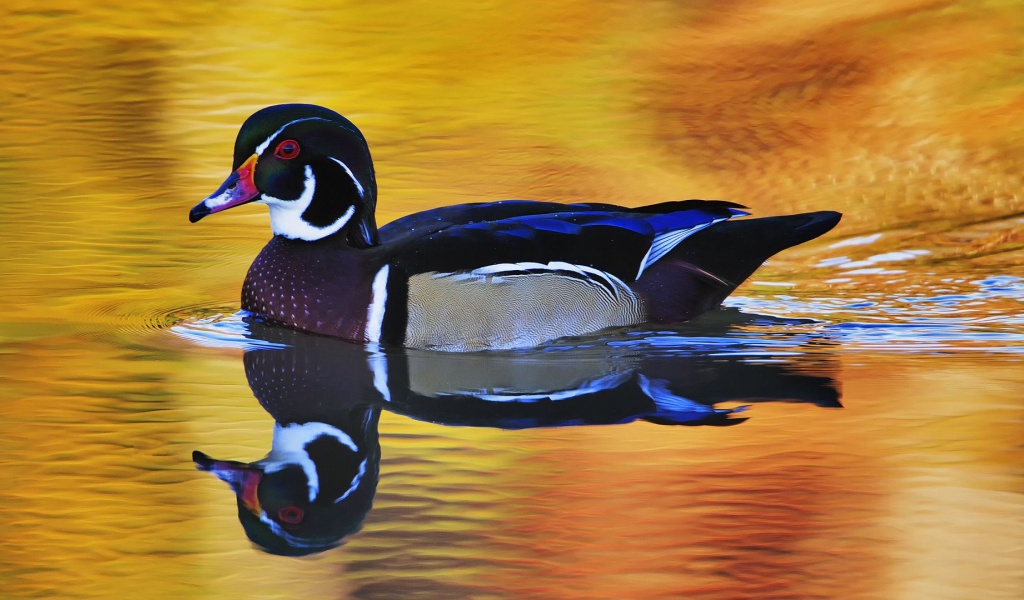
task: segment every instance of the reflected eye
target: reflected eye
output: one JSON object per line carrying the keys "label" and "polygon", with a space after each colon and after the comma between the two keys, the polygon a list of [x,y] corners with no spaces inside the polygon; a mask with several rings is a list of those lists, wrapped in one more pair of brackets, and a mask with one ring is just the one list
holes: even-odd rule
{"label": "reflected eye", "polygon": [[278,144],[274,152],[274,155],[279,158],[286,160],[290,160],[298,156],[300,149],[298,142],[294,140],[284,140]]}
{"label": "reflected eye", "polygon": [[297,524],[301,522],[304,516],[304,511],[298,507],[292,506],[282,508],[278,512],[278,517],[282,522],[290,524]]}

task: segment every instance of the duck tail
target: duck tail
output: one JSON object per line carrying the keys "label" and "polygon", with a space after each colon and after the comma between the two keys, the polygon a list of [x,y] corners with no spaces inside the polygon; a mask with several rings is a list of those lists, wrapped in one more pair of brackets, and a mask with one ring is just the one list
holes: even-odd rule
{"label": "duck tail", "polygon": [[783,250],[812,240],[831,230],[840,220],[841,214],[832,210],[791,215],[726,221],[700,231],[687,238],[666,256],[648,268],[633,286],[645,300],[651,322],[675,322],[690,319],[717,306],[771,256]]}

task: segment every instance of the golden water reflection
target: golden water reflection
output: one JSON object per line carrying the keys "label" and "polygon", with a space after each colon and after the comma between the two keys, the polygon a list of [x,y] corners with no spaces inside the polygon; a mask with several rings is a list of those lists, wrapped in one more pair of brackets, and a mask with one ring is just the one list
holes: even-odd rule
{"label": "golden water reflection", "polygon": [[[0,585],[6,597],[390,597],[417,591],[448,597],[956,597],[1017,598],[1024,578],[1021,323],[1022,206],[1024,9],[1019,2],[682,2],[521,2],[489,4],[296,2],[225,6],[221,3],[13,2],[0,7],[2,22],[0,201],[0,382],[1,514],[9,529],[0,545]],[[252,400],[236,349],[202,348],[166,333],[173,323],[235,311],[244,271],[269,234],[265,215],[252,208],[189,227],[186,210],[227,174],[234,132],[245,117],[260,106],[283,101],[311,101],[338,109],[365,130],[377,164],[382,222],[421,208],[462,201],[515,197],[636,204],[687,197],[727,198],[748,204],[759,214],[834,208],[847,216],[834,234],[776,258],[737,294],[743,307],[852,326],[833,330],[844,410],[790,404],[759,404],[748,422],[729,428],[665,428],[649,424],[514,432],[436,426],[384,412],[380,422],[383,479],[362,533],[317,561],[292,561],[250,550],[222,484],[192,470],[190,450],[250,460],[268,449],[272,419]]]}

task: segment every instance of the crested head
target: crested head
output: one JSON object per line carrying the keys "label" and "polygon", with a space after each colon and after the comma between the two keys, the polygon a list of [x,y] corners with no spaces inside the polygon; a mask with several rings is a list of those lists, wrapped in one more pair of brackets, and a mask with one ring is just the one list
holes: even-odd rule
{"label": "crested head", "polygon": [[352,435],[333,425],[321,422],[294,423],[286,425],[275,424],[272,450],[264,459],[250,463],[218,460],[198,451],[193,451],[193,459],[198,469],[211,473],[229,485],[235,492],[239,518],[249,538],[268,552],[286,555],[304,555],[322,551],[338,545],[344,537],[358,529],[371,507],[378,479],[379,445],[376,440],[376,411],[367,407],[354,414],[361,425],[350,429]]}
{"label": "crested head", "polygon": [[302,104],[286,104],[268,107],[256,112],[244,122],[236,138],[232,173],[220,188],[193,209],[189,218],[194,222],[209,214],[249,202],[263,203],[269,206],[273,233],[292,239],[313,241],[339,234],[352,246],[367,247],[379,244],[375,220],[376,186],[372,162],[367,143],[358,128],[344,117],[324,107]]}

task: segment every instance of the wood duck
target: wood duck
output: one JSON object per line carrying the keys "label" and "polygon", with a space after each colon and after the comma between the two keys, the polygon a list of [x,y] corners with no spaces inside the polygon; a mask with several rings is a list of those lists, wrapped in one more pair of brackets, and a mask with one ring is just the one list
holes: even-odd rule
{"label": "wood duck", "polygon": [[630,208],[607,204],[569,204],[514,200],[448,206],[415,213],[378,229],[374,218],[377,190],[368,144],[354,124],[334,111],[316,105],[286,104],[264,108],[245,120],[235,141],[233,171],[218,189],[190,211],[190,222],[251,201],[268,205],[274,236],[251,265],[242,288],[242,309],[267,320],[302,330],[355,341],[454,351],[531,347],[560,337],[589,334],[604,328],[685,321],[717,306],[769,257],[782,250],[820,236],[838,224],[841,214],[829,211],[730,221],[746,214],[741,205],[724,201],[686,200]]}

